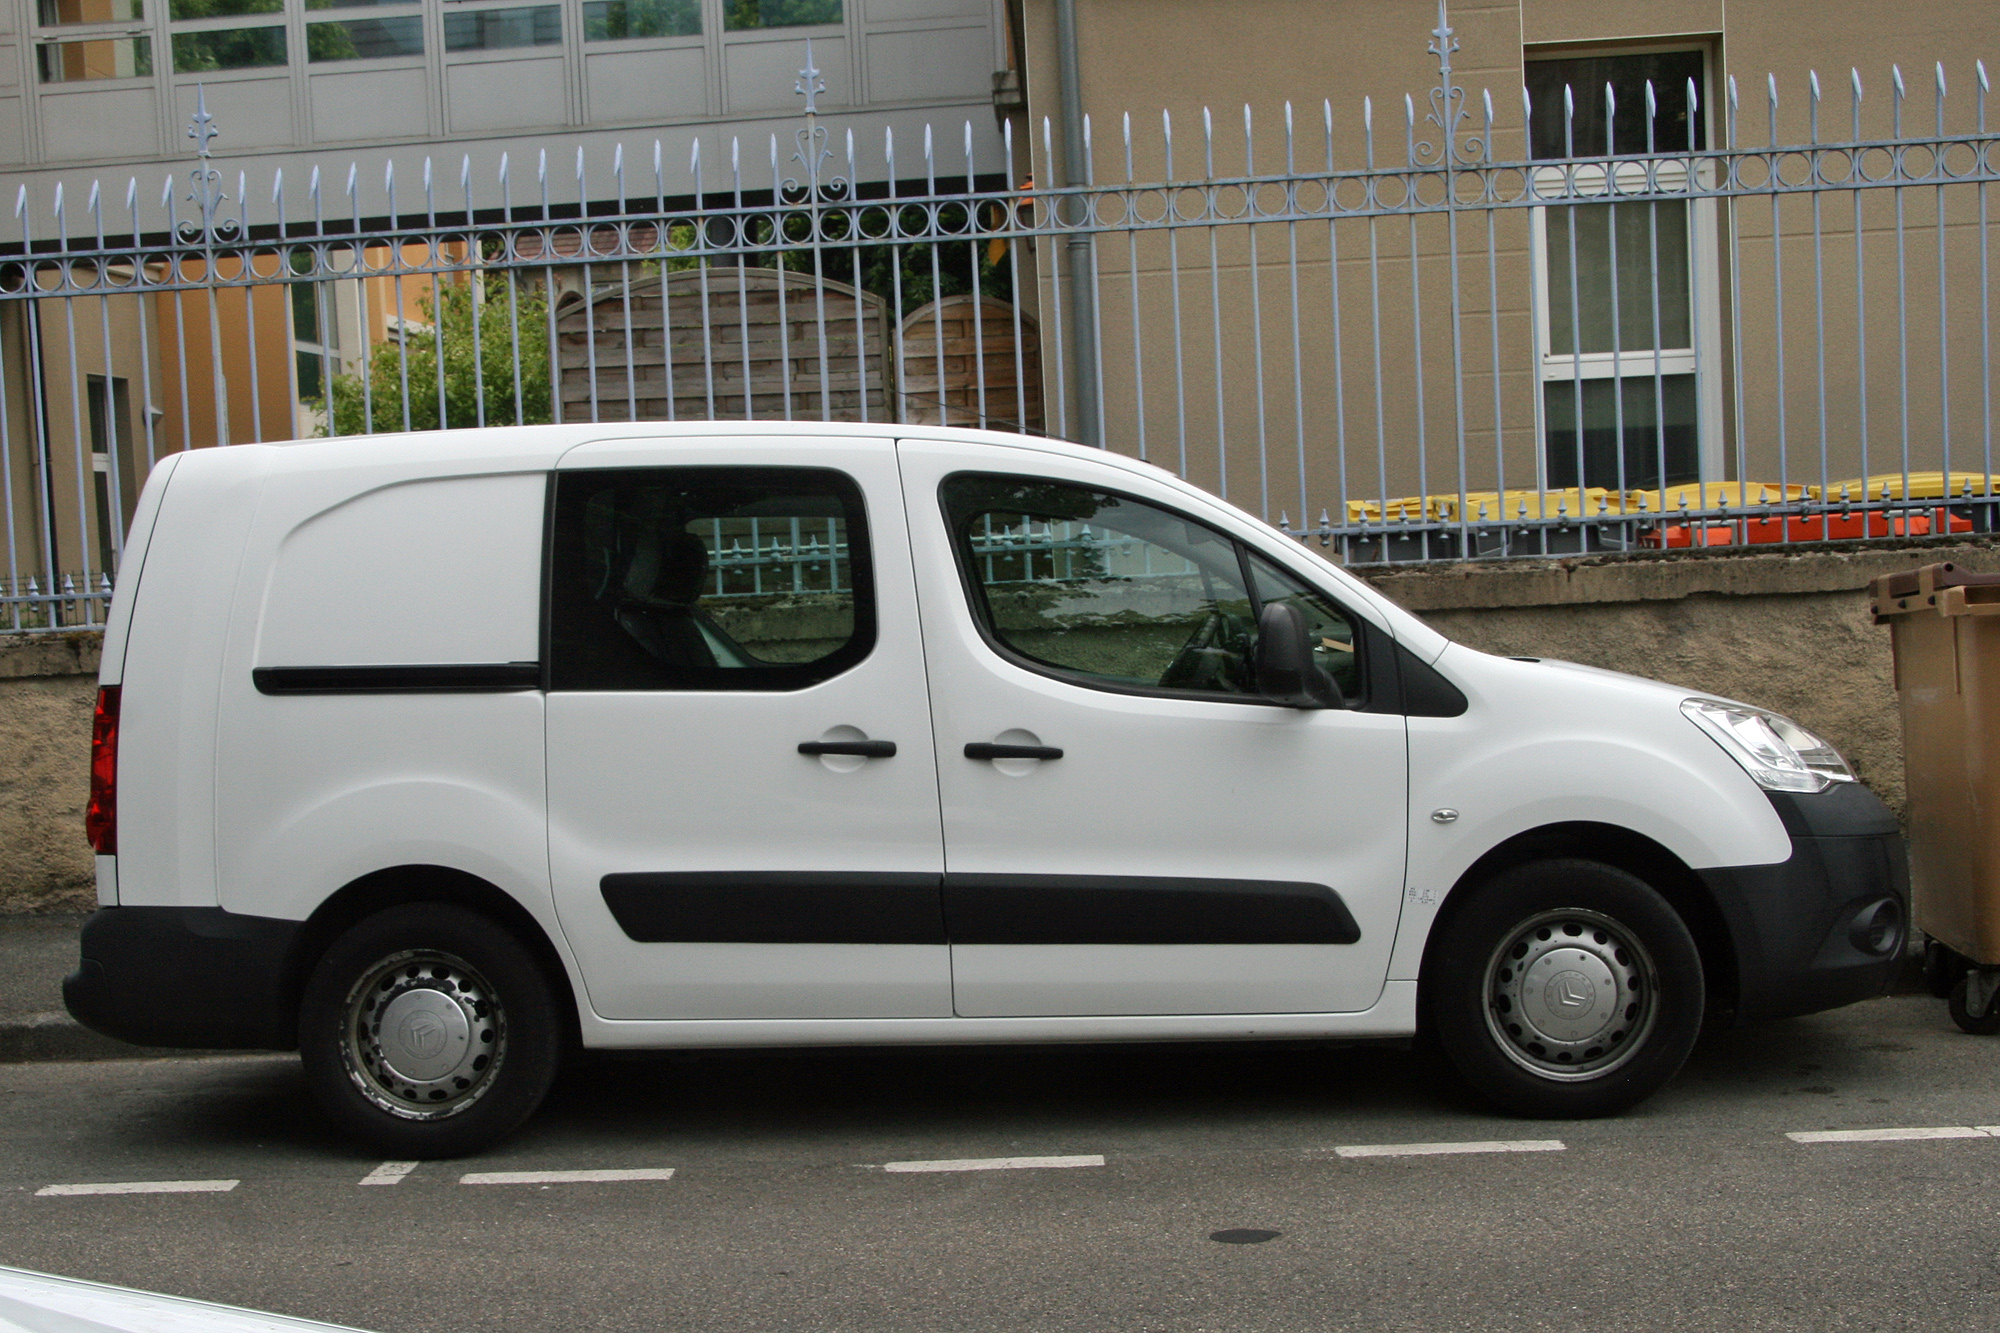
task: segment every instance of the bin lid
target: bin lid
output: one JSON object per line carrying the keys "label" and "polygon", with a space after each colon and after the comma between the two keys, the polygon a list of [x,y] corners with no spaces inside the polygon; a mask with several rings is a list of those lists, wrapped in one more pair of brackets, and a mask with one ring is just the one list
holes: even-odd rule
{"label": "bin lid", "polygon": [[[1942,615],[1991,614],[2000,610],[2000,573],[1980,573],[1950,562],[1928,564],[1917,569],[1878,576],[1870,584],[1873,618],[1878,625],[1894,617],[1932,611]],[[1949,589],[1968,590],[1940,598]]]}

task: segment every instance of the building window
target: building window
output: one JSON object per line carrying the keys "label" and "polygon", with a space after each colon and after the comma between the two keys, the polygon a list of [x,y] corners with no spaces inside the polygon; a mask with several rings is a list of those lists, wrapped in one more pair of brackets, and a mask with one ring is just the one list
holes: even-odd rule
{"label": "building window", "polygon": [[[1715,309],[1713,203],[1636,202],[1583,204],[1535,210],[1537,314],[1546,476],[1549,486],[1648,490],[1702,479],[1704,445],[1719,447],[1719,425],[1702,401],[1712,395]],[[1685,153],[1705,150],[1702,51],[1530,59],[1525,67],[1531,103],[1530,150],[1536,161]],[[1647,179],[1645,163],[1568,169],[1579,193],[1642,192]],[[1667,160],[1653,167],[1663,190],[1685,184],[1688,162]],[[1563,168],[1546,168],[1551,186],[1561,187]],[[1655,110],[1649,122],[1645,109],[1649,82]]]}
{"label": "building window", "polygon": [[40,44],[36,49],[38,76],[42,83],[59,83],[122,78],[151,77],[153,73],[151,40],[144,36],[131,37],[110,37]]}
{"label": "building window", "polygon": [[648,38],[698,36],[703,32],[699,0],[587,0],[582,9],[585,42]]}
{"label": "building window", "polygon": [[38,9],[39,24],[46,27],[91,24],[109,24],[144,21],[144,0],[39,0]]}
{"label": "building window", "polygon": [[421,14],[407,16],[354,18],[308,24],[306,30],[308,60],[314,62],[420,56],[424,50]]}
{"label": "building window", "polygon": [[[177,25],[172,34],[173,67],[177,74],[286,65],[287,61],[286,33],[283,24],[283,0],[169,0],[169,16]],[[268,23],[251,26],[191,26],[197,21],[266,14],[273,16]]]}
{"label": "building window", "polygon": [[726,31],[736,31],[795,26],[839,24],[844,20],[843,0],[724,0],[724,26]]}
{"label": "building window", "polygon": [[[145,19],[144,0],[37,0],[36,17],[40,28],[57,30],[63,39],[38,43],[35,52],[38,77],[42,83],[62,83],[153,76],[152,42],[141,26]],[[86,34],[75,31],[82,28],[106,29]]]}
{"label": "building window", "polygon": [[560,6],[545,5],[451,12],[443,16],[446,51],[481,50],[559,44],[562,40]]}

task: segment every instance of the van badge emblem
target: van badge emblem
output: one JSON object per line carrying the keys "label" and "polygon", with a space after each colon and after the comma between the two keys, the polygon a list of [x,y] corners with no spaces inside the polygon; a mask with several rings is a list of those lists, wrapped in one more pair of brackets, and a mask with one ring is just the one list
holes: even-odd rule
{"label": "van badge emblem", "polygon": [[1573,1013],[1589,1007],[1596,999],[1596,989],[1583,973],[1573,970],[1564,970],[1551,979],[1545,990],[1546,1001],[1551,1009]]}
{"label": "van badge emblem", "polygon": [[419,1059],[430,1060],[442,1054],[447,1043],[447,1033],[444,1023],[436,1014],[421,1010],[410,1015],[401,1026],[399,1035],[406,1048]]}

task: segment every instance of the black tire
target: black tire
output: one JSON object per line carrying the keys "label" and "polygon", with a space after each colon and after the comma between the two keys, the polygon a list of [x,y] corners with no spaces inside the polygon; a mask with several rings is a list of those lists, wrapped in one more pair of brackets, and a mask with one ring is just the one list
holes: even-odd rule
{"label": "black tire", "polygon": [[307,983],[301,1005],[300,1050],[308,1084],[319,1106],[342,1130],[388,1157],[421,1160],[477,1153],[511,1134],[536,1110],[553,1081],[560,1059],[563,1031],[551,986],[534,957],[513,933],[477,911],[451,904],[415,903],[389,908],[354,925],[330,946]]}
{"label": "black tire", "polygon": [[2000,1032],[2000,996],[1989,1002],[1985,1013],[1977,1018],[1970,1014],[1968,999],[1969,977],[1961,975],[1947,996],[1947,1007],[1950,1018],[1963,1032],[1973,1035],[1993,1035]]}
{"label": "black tire", "polygon": [[1617,868],[1583,859],[1552,859],[1515,867],[1480,885],[1444,923],[1427,959],[1420,987],[1420,1025],[1471,1093],[1505,1113],[1537,1118],[1583,1118],[1613,1114],[1635,1105],[1667,1083],[1685,1062],[1701,1030],[1705,1000],[1704,974],[1698,949],[1680,915],[1647,883]]}

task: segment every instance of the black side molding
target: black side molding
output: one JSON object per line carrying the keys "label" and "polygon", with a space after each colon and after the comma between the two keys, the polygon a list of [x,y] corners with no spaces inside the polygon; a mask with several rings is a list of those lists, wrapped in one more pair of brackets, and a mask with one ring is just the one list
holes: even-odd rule
{"label": "black side molding", "polygon": [[1352,944],[1360,939],[1360,929],[1338,893],[1327,886],[1302,882],[1126,876],[954,874],[944,876],[944,912],[948,935],[954,944]]}
{"label": "black side molding", "polygon": [[259,667],[252,670],[252,680],[259,692],[268,695],[393,693],[478,693],[530,691],[541,687],[541,665],[537,662],[502,663]]}
{"label": "black side molding", "polygon": [[946,942],[936,873],[798,872],[643,872],[605,875],[601,882],[601,893],[614,919],[629,938],[646,943],[671,942],[869,944],[942,944]]}

